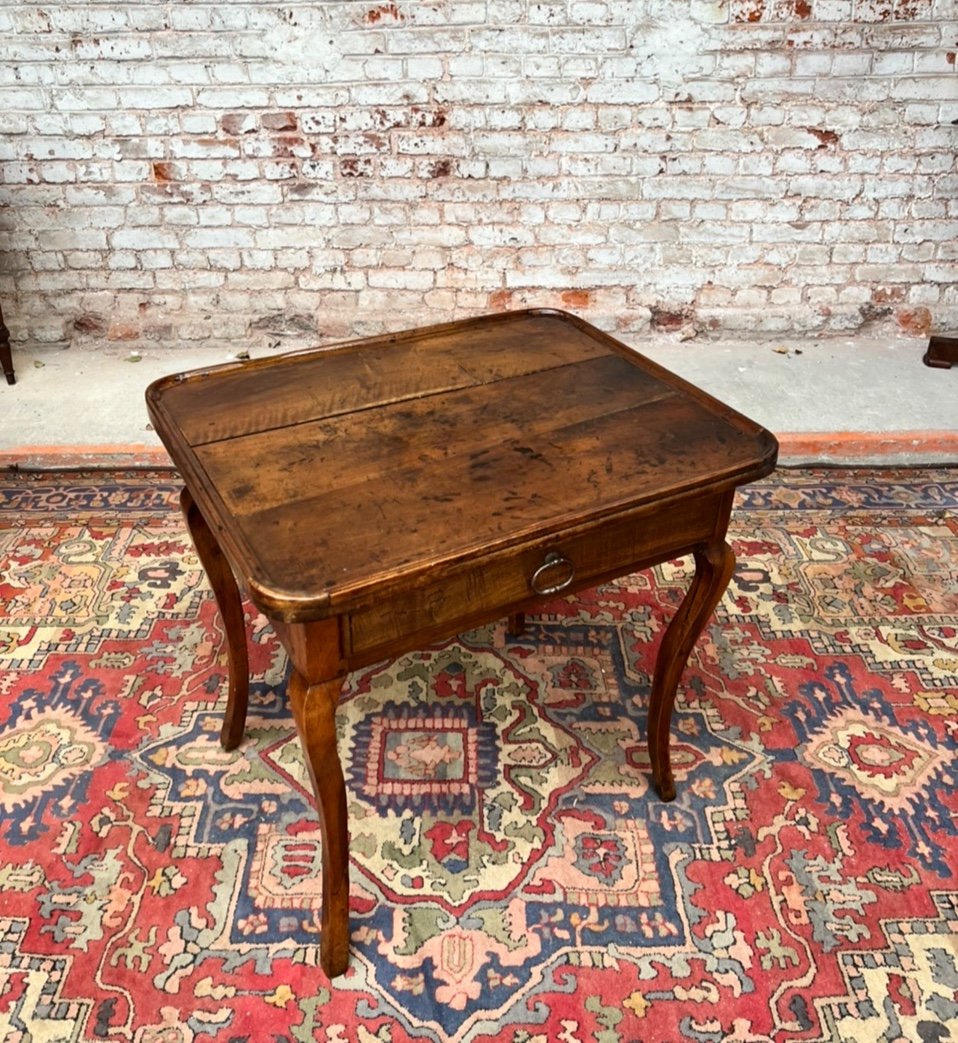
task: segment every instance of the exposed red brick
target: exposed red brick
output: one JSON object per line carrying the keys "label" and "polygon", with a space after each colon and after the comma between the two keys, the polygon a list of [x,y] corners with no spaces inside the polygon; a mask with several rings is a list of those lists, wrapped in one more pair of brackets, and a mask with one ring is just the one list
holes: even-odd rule
{"label": "exposed red brick", "polygon": [[820,149],[837,146],[840,140],[839,135],[835,132],[818,128],[808,127],[807,131],[818,139],[820,143],[818,147]]}
{"label": "exposed red brick", "polygon": [[100,316],[92,313],[88,313],[76,317],[73,321],[73,328],[75,332],[83,334],[101,334],[105,331],[106,327],[104,319]]}
{"label": "exposed red brick", "polygon": [[511,308],[513,301],[513,291],[503,289],[491,293],[489,297],[488,306],[495,311],[505,311]]}
{"label": "exposed red brick", "polygon": [[278,135],[271,139],[271,152],[274,157],[285,158],[289,158],[296,154],[296,149],[305,147],[305,140],[302,136],[293,134],[286,134],[284,135]]}
{"label": "exposed red brick", "polygon": [[413,108],[411,124],[417,128],[434,127],[436,128],[444,126],[447,120],[447,115],[446,111],[440,108],[430,111]]}
{"label": "exposed red brick", "polygon": [[871,294],[871,300],[877,304],[883,304],[900,302],[904,300],[906,292],[906,287],[901,285],[890,287],[874,287]]}
{"label": "exposed red brick", "polygon": [[261,118],[261,126],[266,130],[275,132],[288,131],[294,131],[298,130],[298,122],[296,116],[293,112],[277,112],[264,114]]}
{"label": "exposed red brick", "polygon": [[398,23],[404,21],[404,17],[395,3],[386,3],[370,9],[364,15],[362,20],[368,25],[373,25],[381,22],[385,19]]}
{"label": "exposed red brick", "polygon": [[917,20],[917,19],[930,16],[931,12],[922,10],[924,4],[919,0],[899,0],[895,12],[897,20],[908,21]]}
{"label": "exposed red brick", "polygon": [[235,113],[229,113],[223,116],[220,121],[220,125],[223,131],[230,136],[234,136],[251,133],[255,130],[255,125],[250,114],[243,112],[237,112]]}
{"label": "exposed red brick", "polygon": [[126,341],[139,339],[140,331],[139,327],[128,323],[118,323],[111,324],[107,332],[107,339],[111,341]]}
{"label": "exposed red brick", "polygon": [[452,161],[448,159],[434,161],[429,168],[429,177],[433,179],[445,177],[449,176],[452,171]]}
{"label": "exposed red brick", "polygon": [[955,65],[956,61],[956,52],[946,52],[946,59],[947,63],[951,65]]}
{"label": "exposed red brick", "polygon": [[341,160],[340,165],[341,173],[347,177],[367,177],[371,175],[373,171],[372,163],[370,159],[363,157],[348,157]]}
{"label": "exposed red brick", "polygon": [[389,151],[389,140],[381,134],[374,132],[365,132],[362,139],[378,151]]}
{"label": "exposed red brick", "polygon": [[561,298],[564,305],[571,308],[584,308],[590,306],[592,299],[592,294],[590,291],[577,289],[573,290],[562,291]]}
{"label": "exposed red brick", "polygon": [[152,171],[153,179],[159,183],[165,183],[176,179],[175,169],[172,163],[160,161],[154,161],[152,164]]}
{"label": "exposed red brick", "polygon": [[690,313],[686,310],[674,311],[654,306],[651,310],[651,323],[653,328],[663,331],[674,331],[682,328],[690,320]]}
{"label": "exposed red brick", "polygon": [[383,131],[389,130],[404,125],[405,121],[402,114],[382,108],[375,108],[370,114],[374,124],[377,129]]}
{"label": "exposed red brick", "polygon": [[807,19],[811,17],[812,11],[811,3],[807,0],[793,0],[792,6],[795,17],[802,19]]}
{"label": "exposed red brick", "polygon": [[896,319],[900,329],[904,332],[918,336],[926,336],[930,333],[932,325],[932,315],[927,307],[917,307],[912,309],[902,309],[897,312]]}

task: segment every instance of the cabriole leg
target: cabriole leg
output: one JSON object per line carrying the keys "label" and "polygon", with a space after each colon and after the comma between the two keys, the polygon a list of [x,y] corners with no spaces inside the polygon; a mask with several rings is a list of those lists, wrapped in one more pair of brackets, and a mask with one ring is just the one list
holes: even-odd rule
{"label": "cabriole leg", "polygon": [[229,685],[227,705],[221,730],[221,744],[227,751],[236,748],[242,740],[247,711],[249,684],[249,671],[245,624],[241,597],[231,568],[212,532],[189,492],[184,488],[181,495],[181,506],[196,550],[214,593],[223,622],[227,641],[229,665]]}
{"label": "cabriole leg", "polygon": [[667,801],[675,799],[675,789],[670,760],[670,726],[677,685],[691,651],[727,586],[735,564],[734,554],[723,538],[696,549],[694,555],[696,570],[690,587],[665,633],[656,659],[650,704],[648,742],[654,784],[661,798]]}
{"label": "cabriole leg", "polygon": [[331,618],[296,624],[273,619],[273,625],[289,655],[293,667],[289,685],[290,701],[314,792],[321,827],[323,875],[320,952],[321,966],[330,978],[344,974],[349,962],[349,846],[345,785],[337,747],[335,713],[341,694],[346,665],[342,652],[339,619]]}
{"label": "cabriole leg", "polygon": [[310,685],[295,669],[291,676],[289,689],[293,713],[303,748],[318,808],[322,841],[322,895],[320,957],[322,968],[331,979],[342,974],[347,970],[349,958],[349,846],[345,786],[336,743],[335,709],[341,693],[342,679],[338,678]]}

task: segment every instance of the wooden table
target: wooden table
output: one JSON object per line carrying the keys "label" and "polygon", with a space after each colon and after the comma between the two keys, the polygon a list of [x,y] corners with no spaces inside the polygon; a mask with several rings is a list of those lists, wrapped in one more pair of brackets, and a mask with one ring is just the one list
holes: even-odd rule
{"label": "wooden table", "polygon": [[348,839],[344,780],[336,745],[335,712],[346,673],[509,614],[513,629],[521,626],[521,612],[542,597],[583,588],[690,552],[695,557],[695,578],[662,639],[654,673],[647,733],[654,783],[665,801],[676,794],[669,759],[669,728],[676,686],[691,649],[729,581],[735,560],[725,538],[735,488],[772,470],[778,445],[767,431],[577,318],[550,310],[503,314],[164,378],[147,389],[149,414],[185,482],[182,507],[224,619],[230,659],[229,697],[220,740],[227,750],[239,745],[245,722],[249,665],[238,581],[275,628],[291,659],[290,701],[311,776],[321,821],[323,868],[321,964],[330,977],[343,973],[348,965]]}

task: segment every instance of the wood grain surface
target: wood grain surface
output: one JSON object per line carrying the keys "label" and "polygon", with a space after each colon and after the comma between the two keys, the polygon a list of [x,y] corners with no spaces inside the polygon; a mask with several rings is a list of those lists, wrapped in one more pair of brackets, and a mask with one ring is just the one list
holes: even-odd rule
{"label": "wood grain surface", "polygon": [[475,555],[514,546],[704,486],[717,490],[761,473],[775,447],[760,428],[629,350],[563,313],[526,311],[208,371],[154,385],[149,397],[157,429],[179,441],[173,458],[192,473],[198,501],[255,600],[273,616],[315,619],[366,600],[386,583],[405,584],[460,564]]}

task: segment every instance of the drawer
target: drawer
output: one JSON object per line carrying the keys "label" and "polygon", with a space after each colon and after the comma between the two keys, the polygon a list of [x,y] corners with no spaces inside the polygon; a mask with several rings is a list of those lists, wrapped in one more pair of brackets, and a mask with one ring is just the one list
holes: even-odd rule
{"label": "drawer", "polygon": [[451,636],[479,623],[501,617],[541,598],[576,591],[687,552],[694,546],[711,538],[725,497],[716,497],[651,509],[515,547],[506,552],[465,563],[417,584],[384,595],[380,601],[349,611],[347,656],[367,659],[380,648],[384,658],[404,646],[411,648],[443,636]]}

